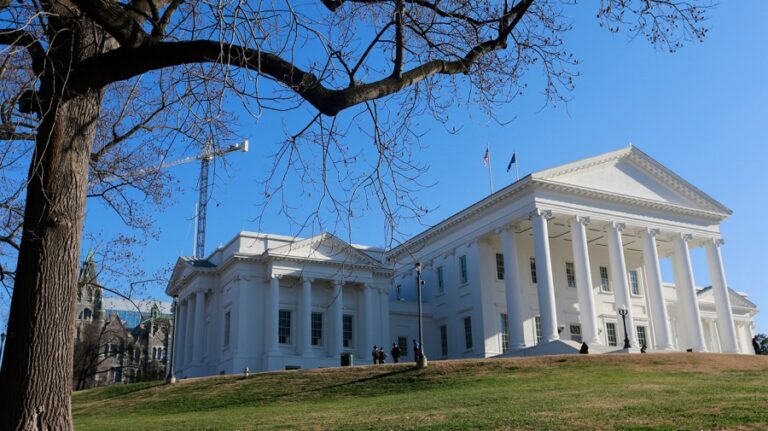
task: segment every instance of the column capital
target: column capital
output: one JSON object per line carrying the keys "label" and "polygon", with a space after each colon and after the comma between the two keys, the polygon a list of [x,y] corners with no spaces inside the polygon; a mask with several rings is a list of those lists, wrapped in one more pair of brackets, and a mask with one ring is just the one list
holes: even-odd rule
{"label": "column capital", "polygon": [[621,232],[625,230],[626,229],[626,225],[625,223],[617,222],[610,222],[610,228],[617,230],[619,232]]}
{"label": "column capital", "polygon": [[302,282],[305,283],[310,283],[310,284],[314,282],[316,280],[312,277],[302,277]]}
{"label": "column capital", "polygon": [[724,239],[720,238],[714,238],[712,239],[715,246],[720,247],[724,245],[725,243]]}
{"label": "column capital", "polygon": [[269,282],[273,279],[277,279],[279,280],[283,278],[283,275],[281,274],[269,274],[266,281]]}
{"label": "column capital", "polygon": [[554,217],[551,210],[545,210],[538,208],[536,208],[528,214],[528,216],[529,220],[534,218],[537,217],[541,217],[545,219],[546,220],[548,220]]}
{"label": "column capital", "polygon": [[591,218],[588,216],[581,216],[575,215],[571,220],[571,224],[581,224],[585,226],[591,224]]}
{"label": "column capital", "polygon": [[657,228],[647,228],[642,231],[642,232],[654,238],[660,235],[661,234],[661,230]]}
{"label": "column capital", "polygon": [[344,283],[344,280],[342,279],[333,279],[333,283],[334,287],[342,287]]}
{"label": "column capital", "polygon": [[680,233],[680,238],[685,242],[691,241],[693,239],[693,235],[688,233]]}
{"label": "column capital", "polygon": [[519,224],[517,223],[509,223],[511,224],[506,224],[496,229],[496,233],[501,234],[502,232],[506,232],[514,234],[519,228]]}

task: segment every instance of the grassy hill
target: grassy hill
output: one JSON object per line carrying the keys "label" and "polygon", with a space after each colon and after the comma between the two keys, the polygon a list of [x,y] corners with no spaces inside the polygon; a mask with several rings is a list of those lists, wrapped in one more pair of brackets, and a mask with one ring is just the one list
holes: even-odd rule
{"label": "grassy hill", "polygon": [[263,373],[248,377],[230,376],[183,380],[172,387],[149,382],[78,392],[73,397],[73,412],[77,430],[209,430],[316,429],[624,429],[768,429],[768,357],[684,353],[674,354],[570,356],[432,362],[426,370],[416,370],[409,364]]}

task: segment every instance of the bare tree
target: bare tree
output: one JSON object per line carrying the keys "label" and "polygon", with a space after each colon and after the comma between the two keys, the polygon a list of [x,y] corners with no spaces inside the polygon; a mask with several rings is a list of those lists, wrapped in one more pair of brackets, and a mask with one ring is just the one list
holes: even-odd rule
{"label": "bare tree", "polygon": [[[564,34],[569,29],[567,7],[576,7],[576,0],[324,0],[295,4],[287,0],[205,2],[176,0],[58,0],[15,3],[0,0],[0,44],[5,46],[0,63],[3,96],[2,137],[9,142],[35,140],[23,186],[26,198],[9,199],[23,225],[9,235],[18,249],[6,350],[0,375],[5,427],[16,429],[71,429],[69,394],[72,388],[72,327],[73,311],[86,196],[100,196],[130,223],[143,223],[131,201],[130,190],[163,196],[151,187],[158,175],[146,162],[171,150],[176,136],[182,135],[199,147],[231,137],[231,103],[238,100],[253,115],[291,110],[307,116],[307,124],[286,131],[287,138],[275,155],[275,163],[265,182],[264,200],[281,199],[285,213],[291,212],[284,179],[289,171],[305,180],[298,191],[316,194],[316,204],[349,218],[355,211],[354,202],[381,207],[393,232],[402,217],[418,217],[425,211],[411,198],[424,167],[413,154],[420,136],[412,121],[424,113],[446,120],[446,109],[461,100],[481,106],[491,116],[495,105],[509,101],[526,88],[521,78],[532,66],[544,71],[546,99],[557,103],[572,87],[574,57],[565,51]],[[643,35],[662,48],[676,49],[683,41],[705,37],[702,22],[710,2],[702,0],[599,0],[596,17],[612,31],[626,30]],[[344,138],[353,127],[367,132],[371,142],[351,143]]]}

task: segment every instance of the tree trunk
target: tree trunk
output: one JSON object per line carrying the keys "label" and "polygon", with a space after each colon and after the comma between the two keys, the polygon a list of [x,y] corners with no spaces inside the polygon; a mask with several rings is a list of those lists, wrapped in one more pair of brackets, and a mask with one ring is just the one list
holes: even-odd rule
{"label": "tree trunk", "polygon": [[68,430],[73,429],[70,398],[73,384],[74,316],[82,231],[85,209],[89,162],[97,125],[103,91],[93,90],[75,95],[67,94],[66,89],[73,67],[88,57],[110,48],[103,31],[81,15],[73,5],[65,1],[44,3],[49,14],[47,31],[50,43],[45,69],[39,80],[40,121],[29,173],[22,235],[8,325],[7,343],[0,372],[0,405],[3,411],[0,429],[27,430]]}
{"label": "tree trunk", "polygon": [[[0,404],[4,411],[0,428],[19,430],[61,430],[72,429],[70,398],[73,380],[74,315],[81,239],[85,207],[89,161],[100,107],[101,92],[93,91],[61,102],[62,77],[60,68],[42,76],[40,91],[43,111],[29,173],[21,246],[18,258],[16,279],[11,302],[6,348],[0,373]],[[75,59],[77,47],[65,47]]]}

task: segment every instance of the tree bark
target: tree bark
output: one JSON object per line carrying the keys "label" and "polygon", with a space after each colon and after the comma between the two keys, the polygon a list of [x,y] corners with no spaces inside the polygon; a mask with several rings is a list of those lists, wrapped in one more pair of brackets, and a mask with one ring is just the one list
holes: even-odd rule
{"label": "tree bark", "polygon": [[16,430],[72,430],[70,397],[73,383],[74,316],[82,231],[85,209],[89,161],[98,120],[102,95],[101,89],[90,90],[62,101],[62,94],[72,66],[106,47],[96,27],[80,18],[72,17],[64,7],[56,11],[58,18],[51,18],[51,30],[59,34],[50,48],[45,70],[40,78],[39,94],[41,117],[29,173],[21,245],[18,257],[16,279],[12,296],[6,344],[0,376],[0,405],[3,411],[0,428]]}
{"label": "tree bark", "polygon": [[9,412],[1,426],[22,430],[71,429],[71,406],[73,346],[74,329],[73,324],[82,227],[85,206],[88,163],[100,106],[100,93],[93,92],[71,100],[55,109],[43,123],[37,139],[27,191],[24,227],[8,326],[8,335],[0,379],[0,388],[4,388],[0,402]]}

